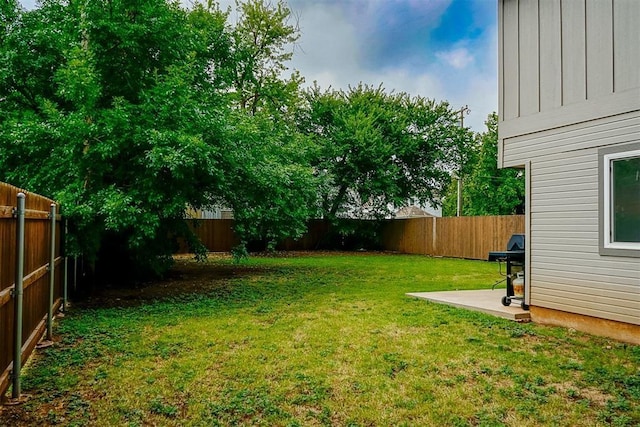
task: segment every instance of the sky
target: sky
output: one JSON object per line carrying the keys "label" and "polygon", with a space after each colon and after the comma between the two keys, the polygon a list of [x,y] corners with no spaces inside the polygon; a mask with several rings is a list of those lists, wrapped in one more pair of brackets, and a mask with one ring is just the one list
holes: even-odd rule
{"label": "sky", "polygon": [[[470,112],[465,116],[464,125],[476,131],[483,131],[487,114],[497,110],[497,9],[495,0],[289,0],[288,3],[298,21],[301,32],[290,67],[299,71],[309,86],[315,81],[323,88],[345,89],[360,82],[376,86],[382,84],[387,91],[404,92],[446,102],[456,109],[468,105]],[[25,8],[33,8],[37,0],[20,0]],[[234,5],[233,0],[220,0],[221,6]],[[190,0],[182,0],[186,6]]]}

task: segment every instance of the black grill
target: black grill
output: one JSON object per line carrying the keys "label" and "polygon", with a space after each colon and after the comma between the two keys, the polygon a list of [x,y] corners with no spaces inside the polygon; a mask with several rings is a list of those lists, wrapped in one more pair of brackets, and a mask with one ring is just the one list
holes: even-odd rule
{"label": "black grill", "polygon": [[490,251],[488,257],[488,261],[498,261],[500,264],[500,271],[502,272],[501,264],[504,262],[506,265],[506,271],[505,278],[494,284],[493,288],[501,282],[506,281],[506,295],[502,299],[502,304],[506,306],[510,305],[512,299],[518,299],[522,300],[521,305],[523,309],[529,309],[525,303],[523,298],[514,296],[513,280],[515,279],[518,272],[524,271],[525,263],[525,234],[513,234],[510,238],[506,247],[506,251]]}
{"label": "black grill", "polygon": [[503,260],[505,261],[510,259],[524,262],[525,248],[525,234],[513,234],[510,238],[508,242],[506,251],[493,251],[489,253],[488,261],[496,261]]}

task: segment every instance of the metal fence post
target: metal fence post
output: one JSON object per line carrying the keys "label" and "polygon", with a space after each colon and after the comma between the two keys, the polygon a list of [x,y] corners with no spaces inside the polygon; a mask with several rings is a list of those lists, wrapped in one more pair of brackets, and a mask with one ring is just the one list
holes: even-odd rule
{"label": "metal fence post", "polygon": [[18,193],[17,197],[16,220],[16,266],[15,273],[14,302],[14,350],[12,380],[12,397],[15,399],[19,398],[21,393],[20,378],[20,374],[22,362],[21,353],[22,348],[23,296],[24,261],[25,209],[25,193]]}
{"label": "metal fence post", "polygon": [[64,233],[62,243],[64,250],[63,257],[64,255],[64,263],[63,294],[63,309],[66,313],[67,308],[68,292],[68,261],[67,252],[66,241],[68,230],[68,221],[69,220],[65,219],[64,224]]}
{"label": "metal fence post", "polygon": [[77,256],[74,256],[74,262],[73,281],[73,289],[75,293],[77,290]]}
{"label": "metal fence post", "polygon": [[49,273],[49,296],[47,320],[47,340],[51,342],[52,338],[53,312],[55,276],[55,256],[56,242],[55,238],[56,216],[56,205],[52,202],[50,209],[50,219],[51,223],[50,238],[50,250]]}

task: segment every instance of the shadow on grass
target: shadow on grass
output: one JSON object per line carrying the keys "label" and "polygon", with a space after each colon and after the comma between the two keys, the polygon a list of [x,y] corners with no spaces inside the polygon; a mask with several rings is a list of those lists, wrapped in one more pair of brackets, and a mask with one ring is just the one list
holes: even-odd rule
{"label": "shadow on grass", "polygon": [[[109,286],[94,290],[89,296],[74,302],[74,307],[80,309],[123,308],[133,308],[148,304],[180,302],[184,303],[197,300],[203,297],[221,302],[251,302],[264,296],[264,286],[249,286],[246,284],[261,278],[268,282],[277,277],[282,277],[284,270],[297,276],[293,270],[308,271],[309,267],[288,266],[284,269],[280,266],[259,266],[232,262],[230,257],[218,256],[199,263],[188,257],[176,257],[175,264],[164,279],[128,287]],[[277,296],[282,297],[286,294],[282,290],[270,295],[270,300]],[[237,280],[244,279],[242,283]]]}

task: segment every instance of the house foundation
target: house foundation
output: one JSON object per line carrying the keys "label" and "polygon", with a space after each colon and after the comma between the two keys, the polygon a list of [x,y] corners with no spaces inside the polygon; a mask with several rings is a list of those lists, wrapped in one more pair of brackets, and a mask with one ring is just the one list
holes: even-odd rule
{"label": "house foundation", "polygon": [[594,335],[611,338],[617,340],[637,345],[640,345],[640,325],[632,324],[594,317],[534,306],[530,307],[531,320],[535,323],[565,327],[574,329]]}

